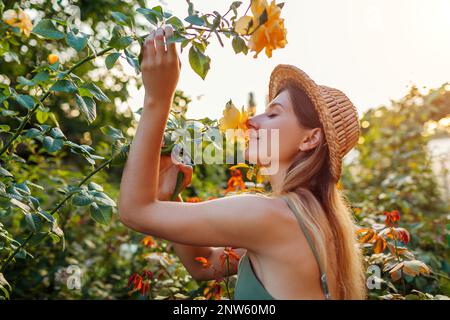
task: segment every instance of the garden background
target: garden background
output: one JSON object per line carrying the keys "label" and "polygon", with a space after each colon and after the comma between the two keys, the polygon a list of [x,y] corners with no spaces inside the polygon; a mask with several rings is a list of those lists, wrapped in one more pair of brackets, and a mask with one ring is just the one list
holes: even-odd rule
{"label": "garden background", "polygon": [[[139,69],[140,43],[149,30],[165,21],[177,28],[190,26],[192,35],[180,32],[174,40],[184,47],[182,75],[174,101],[174,126],[184,126],[186,118],[201,119],[201,124],[214,125],[229,98],[249,113],[264,111],[269,73],[277,63],[291,63],[305,69],[318,82],[339,87],[354,101],[361,118],[362,134],[357,146],[345,159],[341,187],[348,197],[360,229],[358,235],[365,254],[368,269],[369,299],[433,299],[449,297],[450,193],[450,86],[449,82],[450,23],[446,16],[450,8],[446,1],[396,1],[395,5],[384,1],[314,1],[288,1],[280,6],[288,32],[286,48],[279,47],[270,59],[262,52],[254,59],[245,36],[221,30],[231,26],[245,13],[250,1],[221,1],[212,5],[206,1],[2,1],[0,7],[0,232],[0,297],[10,299],[232,299],[234,278],[201,282],[192,279],[177,258],[168,242],[130,231],[118,221],[116,203],[123,164],[138,120],[142,97]],[[254,177],[245,166],[235,171],[226,166],[195,165],[193,185],[181,193],[185,201],[199,201],[254,189]],[[260,24],[267,24],[271,19],[257,17]]]}

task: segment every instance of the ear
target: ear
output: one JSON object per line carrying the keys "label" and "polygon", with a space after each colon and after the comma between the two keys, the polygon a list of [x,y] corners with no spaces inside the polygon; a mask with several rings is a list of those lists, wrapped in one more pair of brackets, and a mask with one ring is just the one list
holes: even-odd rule
{"label": "ear", "polygon": [[304,138],[299,145],[299,150],[303,151],[307,151],[312,149],[318,146],[320,142],[322,134],[322,132],[321,128],[314,128],[308,130]]}

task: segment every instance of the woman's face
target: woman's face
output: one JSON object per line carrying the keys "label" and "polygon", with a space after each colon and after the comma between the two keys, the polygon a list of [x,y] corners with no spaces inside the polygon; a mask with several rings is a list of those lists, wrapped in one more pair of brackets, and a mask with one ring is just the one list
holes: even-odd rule
{"label": "woman's face", "polygon": [[281,164],[289,164],[299,151],[305,151],[314,147],[318,144],[320,136],[320,128],[310,129],[302,127],[297,118],[288,91],[284,90],[277,95],[269,104],[265,112],[250,118],[248,122],[249,130],[249,141],[248,146],[245,151],[245,159],[252,163],[256,163],[261,166],[265,167],[270,166],[274,168],[279,168]]}

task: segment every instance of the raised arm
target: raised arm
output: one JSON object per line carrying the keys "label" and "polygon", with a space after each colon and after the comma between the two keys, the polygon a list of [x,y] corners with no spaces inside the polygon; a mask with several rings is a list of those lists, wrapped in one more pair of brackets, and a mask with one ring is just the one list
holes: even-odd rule
{"label": "raised arm", "polygon": [[[182,244],[197,246],[211,246],[215,247],[230,246],[250,249],[256,251],[263,247],[266,242],[270,243],[273,226],[277,222],[279,214],[275,208],[273,199],[259,195],[239,195],[197,203],[185,203],[158,200],[158,177],[160,154],[163,132],[180,72],[180,64],[175,44],[169,44],[166,52],[164,45],[164,35],[159,28],[154,39],[151,37],[145,41],[143,58],[141,67],[146,94],[143,111],[122,177],[119,200],[119,209],[121,221],[132,229]],[[166,30],[168,38],[173,31],[170,26]]]}

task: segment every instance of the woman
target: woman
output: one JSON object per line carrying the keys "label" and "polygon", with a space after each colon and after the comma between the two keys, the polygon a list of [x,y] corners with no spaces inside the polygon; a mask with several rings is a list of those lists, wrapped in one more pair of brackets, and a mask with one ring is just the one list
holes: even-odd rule
{"label": "woman", "polygon": [[246,149],[246,158],[255,157],[260,162],[278,163],[278,171],[270,176],[272,191],[269,195],[243,194],[197,203],[167,201],[174,189],[176,173],[181,169],[185,174],[184,187],[191,182],[192,170],[189,166],[171,163],[170,157],[160,158],[160,150],[165,126],[181,67],[175,44],[165,45],[165,39],[173,34],[172,28],[168,26],[151,33],[145,42],[141,68],[145,93],[144,108],[122,177],[119,204],[120,218],[123,223],[134,230],[172,241],[176,252],[187,269],[194,278],[202,280],[214,279],[213,268],[205,269],[194,258],[204,255],[216,269],[220,269],[220,256],[225,246],[233,246],[241,257],[238,267],[232,265],[230,273],[221,276],[239,273],[234,295],[237,299],[363,299],[365,295],[364,276],[361,259],[356,245],[351,212],[337,189],[337,182],[340,176],[342,157],[356,144],[360,132],[356,110],[346,96],[338,90],[317,85],[300,70],[292,66],[278,65],[272,73],[269,88],[270,107],[264,113],[249,119],[250,138],[264,144],[270,142],[257,134],[263,130],[277,129],[279,134],[278,156],[263,160],[256,148]]}

